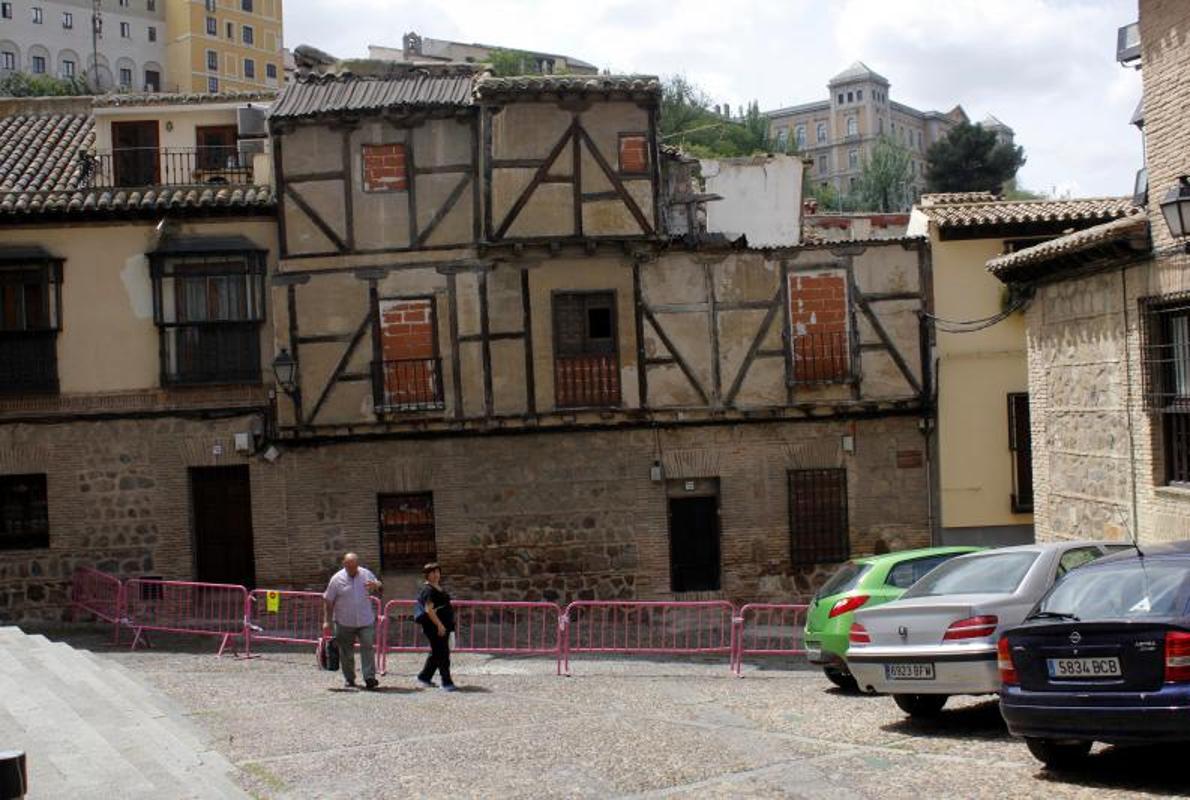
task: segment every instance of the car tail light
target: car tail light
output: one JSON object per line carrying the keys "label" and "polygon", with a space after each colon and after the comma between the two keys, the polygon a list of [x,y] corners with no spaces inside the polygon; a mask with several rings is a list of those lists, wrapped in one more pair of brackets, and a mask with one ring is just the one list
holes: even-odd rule
{"label": "car tail light", "polygon": [[857,623],[853,623],[849,632],[849,644],[871,644],[871,638],[865,627],[861,624]]}
{"label": "car tail light", "polygon": [[838,600],[832,607],[828,614],[828,618],[834,618],[854,610],[864,605],[870,598],[868,595],[857,595]]}
{"label": "car tail light", "polygon": [[982,616],[976,616],[956,621],[950,625],[944,634],[944,641],[987,637],[994,634],[998,623],[998,618],[992,614]]}
{"label": "car tail light", "polygon": [[1011,655],[1008,638],[1006,637],[1001,637],[998,643],[997,652],[998,667],[1002,684],[1007,685],[1015,685],[1019,684],[1019,678]]}
{"label": "car tail light", "polygon": [[1190,682],[1190,633],[1171,631],[1166,633],[1165,642],[1165,682],[1169,683],[1178,682]]}

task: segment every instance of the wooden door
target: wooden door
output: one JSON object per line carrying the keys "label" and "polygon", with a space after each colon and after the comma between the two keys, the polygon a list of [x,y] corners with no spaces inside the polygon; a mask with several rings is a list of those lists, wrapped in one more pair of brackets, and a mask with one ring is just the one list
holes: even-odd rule
{"label": "wooden door", "polygon": [[238,165],[238,157],[237,142],[238,134],[236,125],[220,125],[216,126],[196,126],[196,142],[198,150],[196,166],[202,170],[224,170],[234,168]]}
{"label": "wooden door", "polygon": [[113,165],[115,186],[126,187],[158,185],[160,180],[159,134],[157,121],[111,122],[113,150]]}
{"label": "wooden door", "polygon": [[671,587],[674,592],[715,591],[720,590],[720,549],[717,498],[712,495],[686,498],[670,498],[669,505],[670,545],[671,567]]}
{"label": "wooden door", "polygon": [[196,580],[206,582],[240,584],[252,589],[255,585],[255,570],[249,471],[247,466],[190,468],[190,475]]}

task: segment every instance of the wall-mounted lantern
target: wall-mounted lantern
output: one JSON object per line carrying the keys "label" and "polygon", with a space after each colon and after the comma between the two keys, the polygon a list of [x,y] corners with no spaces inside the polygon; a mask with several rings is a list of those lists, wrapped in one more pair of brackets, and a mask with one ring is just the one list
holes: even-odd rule
{"label": "wall-mounted lantern", "polygon": [[1178,178],[1178,184],[1171,188],[1160,202],[1161,210],[1171,234],[1176,240],[1185,237],[1190,233],[1190,177],[1183,175]]}
{"label": "wall-mounted lantern", "polygon": [[273,361],[272,365],[277,385],[288,395],[293,395],[296,388],[296,375],[297,363],[286,348],[282,348]]}

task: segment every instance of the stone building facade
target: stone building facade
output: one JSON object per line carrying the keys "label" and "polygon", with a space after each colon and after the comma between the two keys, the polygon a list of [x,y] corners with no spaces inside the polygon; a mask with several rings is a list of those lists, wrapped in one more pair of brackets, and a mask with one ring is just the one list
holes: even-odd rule
{"label": "stone building facade", "polygon": [[1181,2],[1142,0],[1138,6],[1144,95],[1144,152],[1150,190],[1147,205],[1132,215],[990,260],[987,265],[1000,280],[1030,288],[1036,294],[1026,314],[1036,496],[1035,522],[1038,539],[1093,538],[1135,539],[1147,543],[1190,537],[1190,384],[1190,353],[1185,332],[1190,322],[1190,264],[1183,239],[1173,239],[1158,202],[1190,167],[1185,141],[1190,123],[1186,110],[1190,92],[1183,79],[1190,64],[1190,47],[1176,33],[1190,25],[1190,10]]}

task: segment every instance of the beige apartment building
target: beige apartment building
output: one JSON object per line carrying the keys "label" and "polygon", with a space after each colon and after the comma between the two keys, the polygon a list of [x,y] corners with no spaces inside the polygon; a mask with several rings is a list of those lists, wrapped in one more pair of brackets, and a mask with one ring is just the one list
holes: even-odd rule
{"label": "beige apartment building", "polygon": [[167,86],[170,91],[208,93],[278,89],[283,82],[282,0],[158,0],[166,5],[166,47]]}
{"label": "beige apartment building", "polygon": [[401,48],[370,45],[368,55],[370,59],[414,64],[485,63],[489,61],[493,52],[503,49],[515,49],[526,57],[523,67],[526,73],[592,75],[598,74],[598,68],[594,65],[571,56],[475,43],[468,43],[424,37],[415,32],[408,32],[402,38]]}
{"label": "beige apartment building", "polygon": [[[765,112],[770,121],[770,138],[777,150],[797,151],[812,161],[808,176],[814,185],[831,186],[842,196],[855,191],[864,162],[878,139],[886,136],[911,154],[911,190],[913,201],[917,200],[925,189],[926,150],[958,123],[970,121],[959,104],[947,112],[918,110],[892,100],[889,81],[858,60],[829,81],[827,99]],[[1011,141],[1012,131],[997,120],[999,135]]]}

